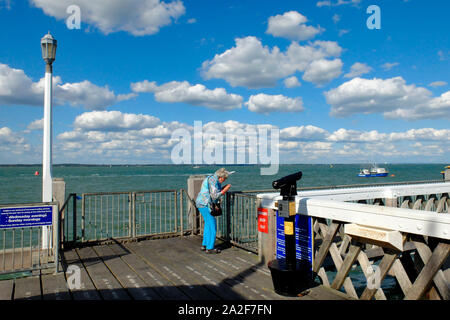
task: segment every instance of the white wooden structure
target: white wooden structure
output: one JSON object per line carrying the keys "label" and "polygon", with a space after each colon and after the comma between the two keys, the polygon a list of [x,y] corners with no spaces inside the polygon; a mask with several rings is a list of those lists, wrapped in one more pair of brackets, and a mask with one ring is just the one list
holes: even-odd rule
{"label": "white wooden structure", "polygon": [[[324,285],[338,290],[342,288],[351,297],[362,299],[387,299],[380,286],[386,275],[394,276],[402,289],[405,299],[450,299],[450,271],[448,258],[450,251],[450,217],[449,213],[450,201],[450,181],[439,183],[428,183],[366,187],[337,188],[303,191],[299,191],[296,201],[296,214],[311,216],[314,220],[315,249],[313,271],[318,274]],[[269,208],[269,234],[259,233],[259,254],[262,261],[268,261],[275,257],[276,247],[275,212],[277,208],[277,201],[282,199],[277,192],[258,194],[259,207]],[[358,296],[348,274],[354,263],[359,263],[367,279],[367,286],[362,294]],[[326,259],[331,260],[337,273],[332,282],[329,281],[323,265]],[[377,269],[377,285],[373,285],[375,271],[369,258],[374,256],[377,251],[381,261]]]}

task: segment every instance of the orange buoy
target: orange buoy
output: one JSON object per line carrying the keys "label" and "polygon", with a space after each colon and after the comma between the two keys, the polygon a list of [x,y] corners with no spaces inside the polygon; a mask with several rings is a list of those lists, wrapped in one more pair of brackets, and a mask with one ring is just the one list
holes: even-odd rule
{"label": "orange buoy", "polygon": [[35,171],[35,175],[34,173],[35,176],[39,176],[39,171]]}
{"label": "orange buoy", "polygon": [[391,174],[391,177],[395,177],[395,174]]}

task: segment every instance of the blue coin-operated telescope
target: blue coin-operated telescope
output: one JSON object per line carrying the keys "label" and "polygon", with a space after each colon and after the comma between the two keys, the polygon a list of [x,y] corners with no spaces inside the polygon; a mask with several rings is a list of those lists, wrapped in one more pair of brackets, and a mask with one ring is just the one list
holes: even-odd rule
{"label": "blue coin-operated telescope", "polygon": [[288,296],[296,296],[302,291],[313,286],[313,280],[311,264],[305,261],[296,259],[295,219],[296,214],[295,205],[295,197],[297,194],[297,181],[301,179],[302,175],[301,170],[299,172],[286,176],[272,182],[273,189],[280,189],[280,194],[283,198],[278,201],[278,216],[283,217],[284,221],[285,251],[285,258],[279,258],[269,261],[268,266],[271,272],[275,292],[281,295]]}

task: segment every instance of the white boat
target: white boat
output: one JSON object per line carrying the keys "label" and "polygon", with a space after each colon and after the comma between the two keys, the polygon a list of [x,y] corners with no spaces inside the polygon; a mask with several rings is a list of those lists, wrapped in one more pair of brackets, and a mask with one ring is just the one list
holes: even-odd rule
{"label": "white boat", "polygon": [[368,169],[361,169],[359,174],[357,175],[360,177],[386,177],[389,173],[389,172],[386,168],[382,168],[378,167],[375,165],[373,165],[370,170]]}

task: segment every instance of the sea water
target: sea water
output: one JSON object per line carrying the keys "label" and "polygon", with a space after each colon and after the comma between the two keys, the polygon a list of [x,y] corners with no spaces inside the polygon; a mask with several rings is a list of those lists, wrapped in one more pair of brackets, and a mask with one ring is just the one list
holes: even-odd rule
{"label": "sea water", "polygon": [[[358,177],[359,170],[367,166],[356,164],[291,164],[287,165],[280,165],[277,175],[261,175],[261,165],[225,166],[228,171],[237,171],[230,176],[226,183],[232,184],[231,190],[237,191],[246,190],[272,190],[272,181],[284,176],[295,172],[302,171],[303,175],[297,187],[333,186],[340,185],[386,183],[397,182],[431,180],[443,180],[440,173],[447,164],[385,164],[380,166],[389,170],[389,175],[385,177]],[[115,165],[109,166],[53,165],[53,177],[63,178],[66,183],[66,196],[70,193],[108,192],[148,190],[175,189],[187,188],[187,179],[192,175],[213,173],[221,166],[163,165]],[[42,166],[0,166],[0,204],[15,203],[40,202],[42,198],[42,180],[41,175],[34,175],[37,171],[41,174]]]}

